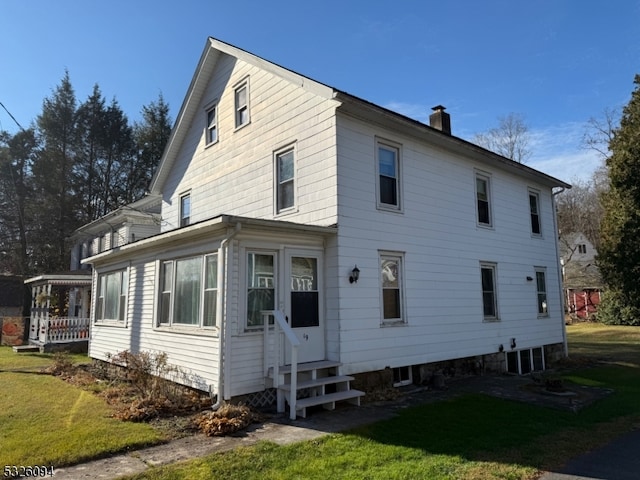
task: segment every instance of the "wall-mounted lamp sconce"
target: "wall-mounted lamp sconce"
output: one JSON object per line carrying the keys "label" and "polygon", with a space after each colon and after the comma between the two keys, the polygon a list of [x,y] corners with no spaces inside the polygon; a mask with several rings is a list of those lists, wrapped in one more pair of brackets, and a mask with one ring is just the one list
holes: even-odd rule
{"label": "wall-mounted lamp sconce", "polygon": [[501,344],[499,345],[499,349],[498,349],[501,354],[504,350],[504,346],[505,345]]}
{"label": "wall-mounted lamp sconce", "polygon": [[516,348],[516,338],[511,338],[510,345],[510,346],[512,350]]}
{"label": "wall-mounted lamp sconce", "polygon": [[357,265],[356,265],[351,272],[351,274],[349,278],[349,282],[353,284],[358,282],[360,270],[358,269]]}
{"label": "wall-mounted lamp sconce", "polygon": [[533,279],[531,276],[527,276],[526,279],[529,283],[530,282],[534,280]]}

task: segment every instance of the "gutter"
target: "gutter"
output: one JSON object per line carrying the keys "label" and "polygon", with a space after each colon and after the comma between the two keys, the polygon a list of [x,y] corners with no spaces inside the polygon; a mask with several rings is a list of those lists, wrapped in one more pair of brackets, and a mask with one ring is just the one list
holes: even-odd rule
{"label": "gutter", "polygon": [[[226,293],[229,278],[228,258],[227,251],[228,253],[229,244],[240,231],[242,227],[241,223],[237,222],[233,231],[223,239],[218,250],[218,264],[217,281],[218,285],[217,298],[217,306],[216,317],[220,319],[219,336],[218,380],[216,401],[211,408],[215,411],[220,407],[223,401],[223,389],[226,387],[224,381],[225,360],[228,360],[228,337],[226,325],[226,315],[227,307],[226,302],[229,297]],[[213,392],[210,392],[211,397]]]}

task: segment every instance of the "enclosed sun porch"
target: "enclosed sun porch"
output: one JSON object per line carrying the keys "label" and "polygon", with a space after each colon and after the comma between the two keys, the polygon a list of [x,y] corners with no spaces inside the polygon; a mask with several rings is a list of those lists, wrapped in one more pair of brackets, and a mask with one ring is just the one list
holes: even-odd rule
{"label": "enclosed sun porch", "polygon": [[79,352],[86,352],[88,348],[90,320],[91,272],[80,271],[71,273],[42,275],[25,280],[25,284],[31,288],[32,297],[31,301],[29,335],[29,345],[37,347],[42,351],[50,351],[62,349]]}

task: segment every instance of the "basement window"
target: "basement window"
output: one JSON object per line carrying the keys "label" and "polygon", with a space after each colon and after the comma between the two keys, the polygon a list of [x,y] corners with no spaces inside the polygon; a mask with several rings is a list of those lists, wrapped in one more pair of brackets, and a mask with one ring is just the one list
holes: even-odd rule
{"label": "basement window", "polygon": [[404,367],[398,367],[393,369],[393,386],[398,387],[413,384],[412,374],[412,370],[410,366],[406,366]]}
{"label": "basement window", "polygon": [[544,356],[544,347],[535,347],[535,348],[506,352],[507,372],[518,375],[525,375],[532,372],[541,371],[545,371]]}

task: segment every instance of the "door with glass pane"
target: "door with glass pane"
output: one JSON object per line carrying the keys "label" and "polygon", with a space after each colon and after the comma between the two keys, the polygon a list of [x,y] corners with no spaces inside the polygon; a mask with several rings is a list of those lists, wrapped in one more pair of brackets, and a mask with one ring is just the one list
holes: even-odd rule
{"label": "door with glass pane", "polygon": [[[298,355],[298,362],[307,362],[325,359],[325,336],[323,310],[322,283],[321,271],[322,267],[322,258],[320,253],[301,250],[288,250],[285,259],[285,313],[291,326],[301,343]],[[286,362],[290,363],[290,346],[286,350]]]}

